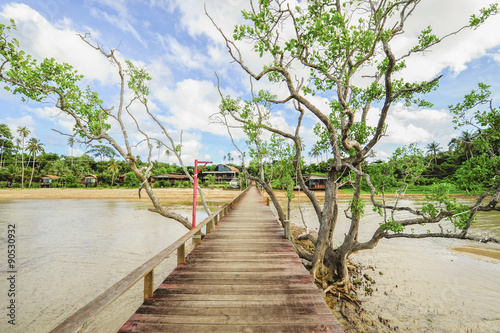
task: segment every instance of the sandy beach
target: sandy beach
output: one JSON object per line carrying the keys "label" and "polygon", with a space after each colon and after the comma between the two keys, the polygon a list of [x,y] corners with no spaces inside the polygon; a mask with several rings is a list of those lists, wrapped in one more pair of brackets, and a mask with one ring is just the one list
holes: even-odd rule
{"label": "sandy beach", "polygon": [[[141,191],[141,199],[139,197],[137,189],[128,189],[118,188],[114,189],[88,188],[45,188],[41,189],[0,189],[0,200],[31,199],[116,199],[135,200],[149,200],[146,191]],[[162,188],[153,190],[160,200],[176,202],[180,200],[192,200],[193,191],[192,188]],[[235,190],[209,189],[203,189],[206,200],[229,201],[240,192]]]}

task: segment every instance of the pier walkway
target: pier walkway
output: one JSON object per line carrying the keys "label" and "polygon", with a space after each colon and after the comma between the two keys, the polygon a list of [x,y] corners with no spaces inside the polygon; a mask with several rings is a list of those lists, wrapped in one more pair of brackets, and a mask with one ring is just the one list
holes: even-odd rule
{"label": "pier walkway", "polygon": [[154,293],[120,329],[119,333],[132,332],[329,332],[343,332],[337,321],[322,298],[322,293],[314,284],[311,276],[302,265],[290,242],[284,237],[284,233],[269,207],[265,205],[258,191],[255,187],[248,190],[235,206],[203,240],[186,258],[186,263],[178,266],[165,280]]}

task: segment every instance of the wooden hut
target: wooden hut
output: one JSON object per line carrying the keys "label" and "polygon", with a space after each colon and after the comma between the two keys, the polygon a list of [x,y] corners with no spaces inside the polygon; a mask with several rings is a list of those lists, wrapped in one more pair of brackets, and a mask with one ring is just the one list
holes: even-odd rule
{"label": "wooden hut", "polygon": [[229,182],[234,179],[236,178],[237,179],[239,175],[240,171],[236,168],[235,167],[222,164],[218,164],[215,170],[216,171],[209,171],[203,172],[200,174],[200,178],[203,179],[208,175],[214,175],[216,181],[220,183],[220,182],[225,181]]}
{"label": "wooden hut", "polygon": [[309,174],[305,174],[304,176],[303,174],[304,181],[308,189],[313,190],[324,190],[326,186],[327,177],[317,175]]}
{"label": "wooden hut", "polygon": [[157,181],[162,181],[160,180],[169,181],[173,186],[176,181],[180,182],[185,181],[190,181],[189,177],[184,174],[178,173],[171,173],[167,174],[162,174],[151,176],[151,182],[154,183]]}
{"label": "wooden hut", "polygon": [[81,183],[86,187],[96,187],[98,184],[98,179],[96,175],[87,175],[82,179]]}
{"label": "wooden hut", "polygon": [[52,175],[44,175],[40,177],[39,183],[41,187],[50,187],[50,185],[52,182],[52,181],[57,179],[61,177],[53,175]]}

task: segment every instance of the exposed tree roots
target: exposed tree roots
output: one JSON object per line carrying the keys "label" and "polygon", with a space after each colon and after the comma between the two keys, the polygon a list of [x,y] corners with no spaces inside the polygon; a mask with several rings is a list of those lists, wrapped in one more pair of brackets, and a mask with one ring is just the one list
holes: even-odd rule
{"label": "exposed tree roots", "polygon": [[[362,301],[358,299],[358,294],[371,295],[375,288],[375,281],[370,275],[374,268],[370,267],[364,268],[351,262],[348,264],[349,274],[349,279],[347,283],[343,283],[335,279],[332,274],[327,274],[316,278],[316,285],[323,290],[325,300],[332,312],[337,318],[346,333],[363,332],[369,333],[380,332],[393,332],[399,329],[396,327],[391,327],[391,323],[387,320],[377,315],[371,313],[365,310],[362,305]],[[315,235],[305,236],[304,230],[296,226],[292,226],[292,235],[294,242],[294,247],[301,258],[302,262],[307,269],[311,268],[312,253],[315,246],[313,242]]]}

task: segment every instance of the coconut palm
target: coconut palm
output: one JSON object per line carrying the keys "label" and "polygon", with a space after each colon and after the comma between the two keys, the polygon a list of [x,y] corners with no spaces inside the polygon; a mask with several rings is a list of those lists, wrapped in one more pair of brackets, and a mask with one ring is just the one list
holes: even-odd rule
{"label": "coconut palm", "polygon": [[49,173],[53,175],[60,176],[72,174],[72,170],[69,167],[65,161],[60,160],[58,161],[54,161],[51,165],[48,170],[48,174]]}
{"label": "coconut palm", "polygon": [[44,147],[43,149],[44,144],[39,141],[39,140],[35,138],[31,138],[28,143],[27,150],[28,148],[29,153],[33,155],[33,160],[31,178],[30,177],[29,187],[31,187],[35,167],[36,155],[38,153],[43,153],[44,151]]}
{"label": "coconut palm", "polygon": [[67,143],[68,141],[68,143],[71,148],[71,167],[73,167],[73,149],[75,142],[75,141],[74,137],[69,137]]}
{"label": "coconut palm", "polygon": [[434,161],[435,165],[437,161],[437,152],[438,152],[443,148],[441,148],[439,143],[435,141],[433,141],[426,146],[427,150],[427,152],[431,152],[433,156]]}
{"label": "coconut palm", "polygon": [[158,155],[157,162],[160,162],[160,157],[161,149],[162,145],[163,145],[161,141],[157,140],[156,150],[157,148],[158,150]]}
{"label": "coconut palm", "polygon": [[114,162],[108,167],[108,172],[109,170],[112,174],[112,179],[111,186],[113,186],[115,177],[115,174],[119,172],[119,167],[117,162],[116,161],[112,161]]}
{"label": "coconut palm", "polygon": [[460,143],[460,148],[464,153],[466,155],[466,159],[472,158],[475,147],[474,142],[473,142],[475,138],[474,135],[466,131],[463,131],[461,135],[456,139],[461,142]]}
{"label": "coconut palm", "polygon": [[169,158],[171,154],[171,151],[167,149],[165,152],[167,164],[169,164]]}
{"label": "coconut palm", "polygon": [[310,165],[311,163],[311,158],[313,158],[313,157],[317,159],[317,163],[318,161],[318,157],[320,157],[322,156],[321,151],[322,151],[321,147],[317,144],[314,144],[310,152],[309,151],[310,161]]}
{"label": "coconut palm", "polygon": [[25,147],[24,143],[25,137],[26,139],[31,132],[25,125],[24,127],[18,126],[18,127],[17,131],[21,139],[22,160],[22,172],[21,187],[24,188],[24,151]]}

